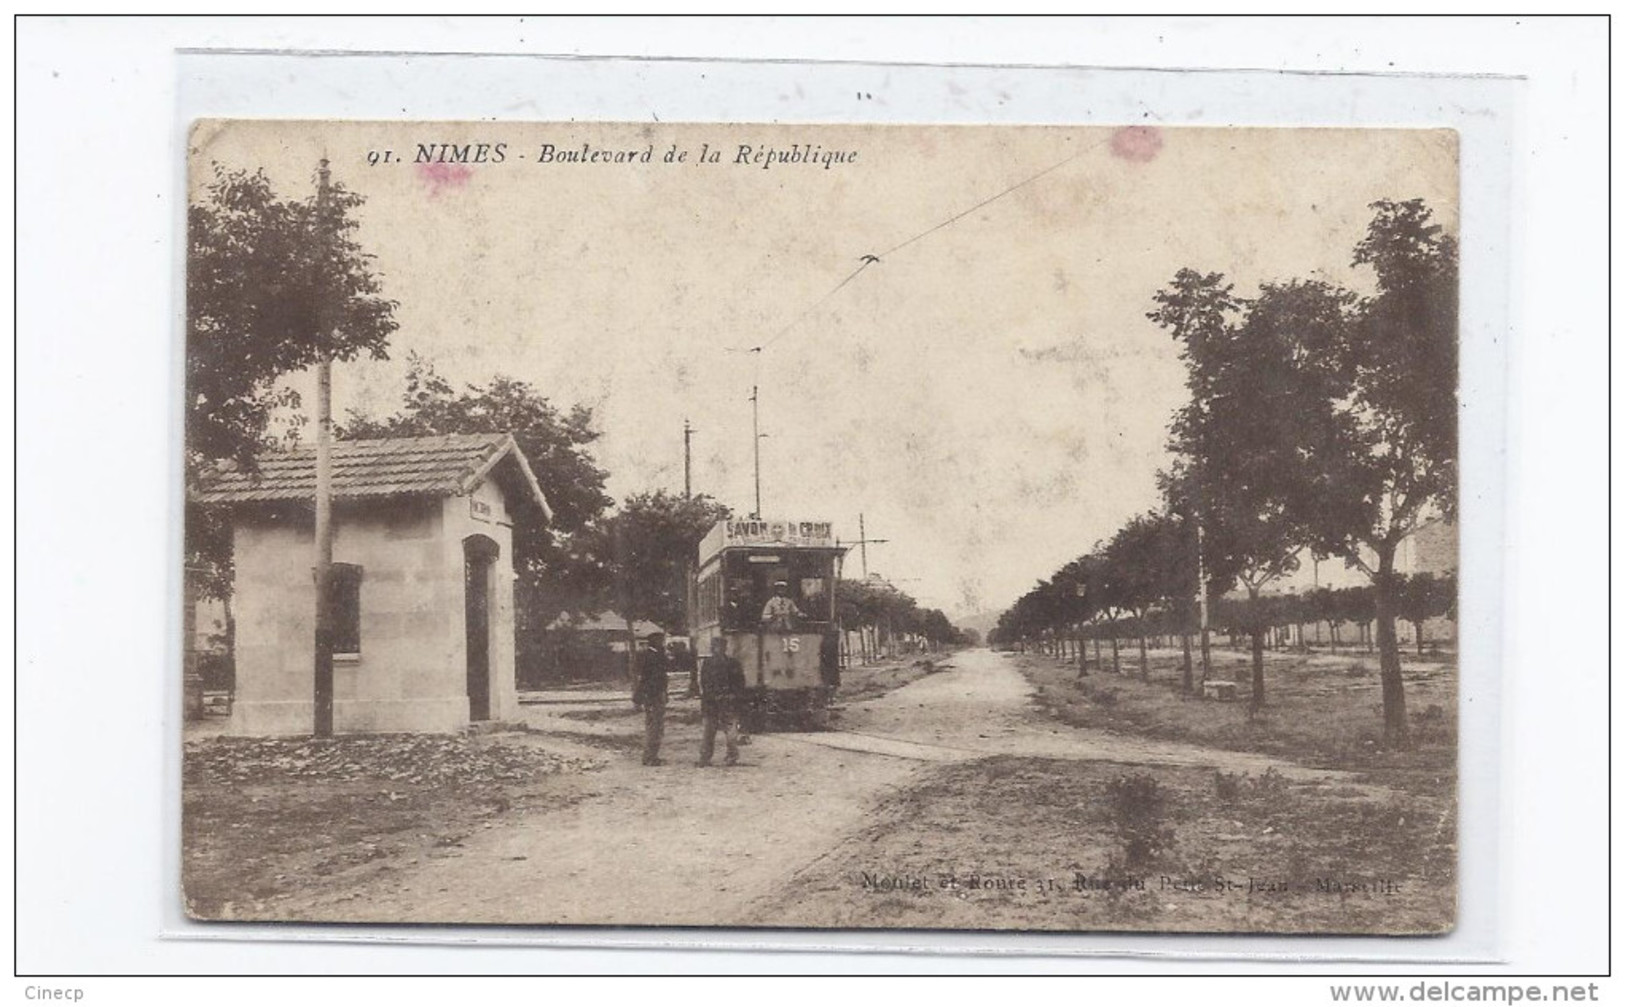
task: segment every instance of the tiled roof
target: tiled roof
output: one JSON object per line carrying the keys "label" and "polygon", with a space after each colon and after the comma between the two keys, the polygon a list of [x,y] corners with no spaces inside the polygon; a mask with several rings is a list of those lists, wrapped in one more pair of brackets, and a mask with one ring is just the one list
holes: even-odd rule
{"label": "tiled roof", "polygon": [[[411,496],[453,496],[470,492],[504,460],[511,459],[514,472],[504,481],[547,512],[547,505],[525,458],[510,434],[453,434],[427,437],[339,440],[332,443],[332,494],[335,501]],[[192,499],[204,504],[231,504],[313,500],[315,489],[315,447],[308,446],[268,453],[258,459],[259,472],[251,473],[230,466],[206,476]]]}

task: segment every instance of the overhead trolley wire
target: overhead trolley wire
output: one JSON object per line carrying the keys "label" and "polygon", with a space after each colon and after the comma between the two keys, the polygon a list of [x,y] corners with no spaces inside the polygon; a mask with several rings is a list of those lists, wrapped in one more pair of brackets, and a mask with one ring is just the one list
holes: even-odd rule
{"label": "overhead trolley wire", "polygon": [[[767,339],[757,345],[742,347],[724,347],[728,352],[752,353],[755,373],[750,400],[754,410],[759,402],[761,361],[764,351],[788,334],[805,319],[824,305],[871,266],[882,263],[886,257],[904,249],[1009,195],[1108,143],[1109,137],[1100,143],[1083,148],[957,213],[933,225],[877,254],[865,254],[860,257],[859,265]],[[757,430],[753,439],[753,449],[758,452],[763,435]],[[758,505],[759,509],[760,455],[756,453],[756,478],[758,482]]]}
{"label": "overhead trolley wire", "polygon": [[806,318],[825,304],[871,266],[881,263],[889,256],[982,209],[1002,198],[1046,176],[1086,154],[1110,142],[1109,137],[1099,143],[1083,148],[963,210],[876,254],[864,254],[858,267],[846,275],[829,290],[805,308],[770,337],[758,345],[747,347],[728,347],[729,351],[759,354],[786,335]]}

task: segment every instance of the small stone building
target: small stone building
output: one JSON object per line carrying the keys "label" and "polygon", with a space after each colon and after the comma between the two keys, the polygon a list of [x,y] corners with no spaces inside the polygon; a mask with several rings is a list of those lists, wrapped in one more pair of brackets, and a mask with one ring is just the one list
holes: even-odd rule
{"label": "small stone building", "polygon": [[[547,521],[551,512],[527,461],[510,434],[335,441],[332,451],[333,599],[335,617],[334,728],[336,732],[456,731],[472,721],[514,719],[517,714],[514,649],[512,528],[516,522]],[[196,501],[229,509],[233,531],[236,688],[229,731],[246,735],[307,734],[314,727],[314,448],[305,448],[263,456],[257,473],[224,470],[205,481]]]}

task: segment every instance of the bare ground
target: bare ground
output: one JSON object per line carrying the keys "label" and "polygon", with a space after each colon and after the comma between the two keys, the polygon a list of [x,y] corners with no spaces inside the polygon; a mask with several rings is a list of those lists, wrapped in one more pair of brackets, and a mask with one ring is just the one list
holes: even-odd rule
{"label": "bare ground", "polygon": [[[1450,929],[1454,915],[1453,813],[1416,801],[1374,800],[1362,790],[1270,776],[1226,799],[1217,796],[1212,769],[1160,766],[1135,771],[1121,765],[999,755],[935,768],[914,787],[884,803],[874,820],[761,903],[751,921],[791,926],[1197,932],[1436,933]],[[1149,827],[1163,837],[1154,853],[1135,858],[1111,786],[1126,779],[1152,780],[1165,806]]]}
{"label": "bare ground", "polygon": [[[405,842],[366,862],[298,872],[299,882],[271,895],[230,898],[234,918],[422,922],[1095,929],[1432,931],[1448,924],[1453,896],[1454,807],[1381,781],[1262,753],[1069,723],[1035,700],[1038,691],[1006,656],[979,649],[953,655],[953,667],[844,704],[835,732],[758,735],[736,769],[697,769],[698,716],[691,700],[672,703],[663,767],[641,767],[635,749],[641,719],[623,699],[528,705],[526,743],[560,755],[595,755],[606,763],[599,771],[555,773],[526,784],[521,799],[480,816],[478,803],[419,809],[434,821],[416,846]],[[1130,889],[1113,895],[1090,890],[1065,898],[1048,884],[1068,885],[1083,876],[1254,878],[1301,884],[1323,876],[1342,884],[1394,882],[1397,892],[1354,899],[1346,888],[1334,898],[1286,889],[1271,898]],[[1157,828],[1171,829],[1169,842],[1130,864],[1116,806],[1103,793],[1120,776],[1148,776],[1162,799]],[[951,889],[951,899],[865,885],[865,879],[945,870],[959,876],[1027,878],[1028,889]],[[201,819],[188,832],[189,879],[195,849],[255,850],[255,843],[234,842],[228,824]],[[322,850],[352,850],[377,841],[335,830]],[[1214,773],[1230,774],[1238,790],[1221,797]],[[271,804],[296,807],[301,798],[283,787]],[[266,860],[278,862],[274,843],[261,843]]]}
{"label": "bare ground", "polygon": [[1453,656],[1404,654],[1403,665],[1412,744],[1404,750],[1385,747],[1382,736],[1382,705],[1376,655],[1357,650],[1303,652],[1273,651],[1265,653],[1265,706],[1255,714],[1249,712],[1251,654],[1217,646],[1212,651],[1214,678],[1238,680],[1241,698],[1234,702],[1213,702],[1183,693],[1180,651],[1151,649],[1147,674],[1141,674],[1137,654],[1125,648],[1120,675],[1098,669],[1091,658],[1087,676],[1079,677],[1077,664],[1035,654],[1009,656],[1034,688],[1037,701],[1055,718],[1070,725],[1180,741],[1230,750],[1256,752],[1310,765],[1367,770],[1380,775],[1390,770],[1453,777],[1456,756],[1457,682]]}

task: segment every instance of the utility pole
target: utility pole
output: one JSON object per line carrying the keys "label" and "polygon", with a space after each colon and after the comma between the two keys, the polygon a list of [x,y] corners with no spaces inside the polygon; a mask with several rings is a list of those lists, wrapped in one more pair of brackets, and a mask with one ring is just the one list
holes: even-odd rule
{"label": "utility pole", "polygon": [[[867,562],[867,545],[872,544],[882,544],[888,541],[884,539],[867,539],[864,514],[860,512],[859,517],[859,539],[854,543],[850,543],[859,547],[863,582],[867,584],[869,580],[869,570]],[[881,636],[882,626],[874,626],[875,640],[871,653],[879,651],[882,641]],[[860,628],[860,638],[864,640],[867,648],[867,638],[868,628]]]}
{"label": "utility pole", "polygon": [[1209,606],[1208,601],[1209,587],[1204,559],[1204,530],[1199,516],[1196,525],[1198,581],[1199,630],[1202,671],[1202,683],[1206,683],[1210,675]]}
{"label": "utility pole", "polygon": [[[693,619],[696,608],[696,585],[694,575],[696,552],[691,548],[685,553],[681,573],[684,599],[683,622],[684,634],[690,636],[690,651],[693,655],[695,641],[692,638]],[[691,464],[691,438],[695,431],[685,416],[683,429],[684,451],[684,500],[688,501],[692,499]]]}
{"label": "utility pole", "polygon": [[[331,601],[331,578],[333,554],[333,533],[331,507],[331,482],[332,476],[331,355],[325,347],[317,365],[317,425],[315,491],[315,542],[316,546],[314,660],[314,735],[325,739],[333,735],[333,617]],[[316,318],[322,340],[331,340],[327,282],[329,235],[325,232],[330,176],[328,161],[323,157],[319,166],[315,239],[318,243],[318,264]]]}
{"label": "utility pole", "polygon": [[860,538],[855,544],[859,546],[863,580],[867,582],[869,575],[867,560],[867,544],[886,544],[889,540],[882,539],[867,540],[864,521],[864,516],[860,511],[859,520]]}
{"label": "utility pole", "polygon": [[689,420],[685,417],[683,430],[684,448],[684,474],[685,500],[692,497],[691,471],[691,438],[695,430],[689,425]]}
{"label": "utility pole", "polygon": [[750,401],[752,405],[753,453],[754,464],[755,508],[752,518],[760,521],[762,514],[761,498],[760,443],[761,435],[759,431],[759,421],[758,386],[753,385]]}
{"label": "utility pole", "polygon": [[[1319,585],[1318,570],[1320,559],[1312,554],[1313,574],[1313,591],[1318,594]],[[1315,622],[1316,640],[1317,645],[1321,643],[1320,620],[1316,618]],[[1306,650],[1307,648],[1307,641],[1303,641]]]}

